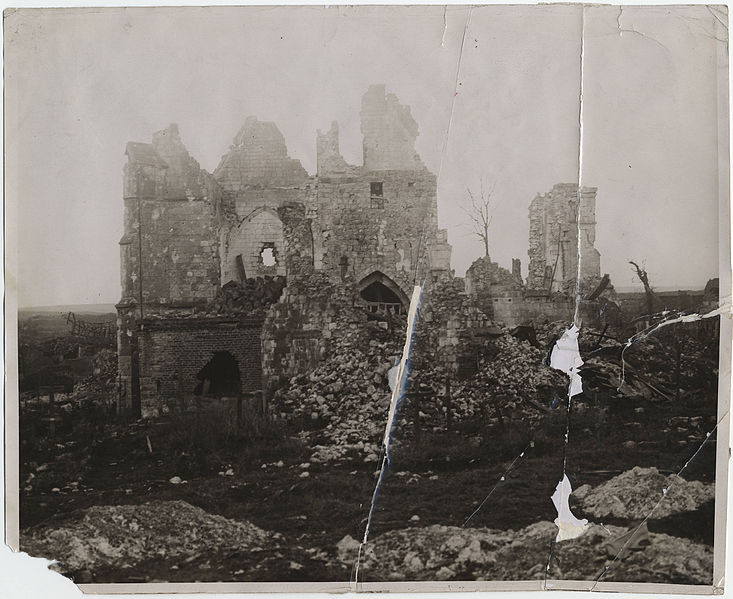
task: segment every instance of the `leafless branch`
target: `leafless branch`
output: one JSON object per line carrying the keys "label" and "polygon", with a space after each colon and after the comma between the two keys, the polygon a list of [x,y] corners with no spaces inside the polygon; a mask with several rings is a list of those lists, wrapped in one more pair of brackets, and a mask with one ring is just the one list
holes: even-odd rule
{"label": "leafless branch", "polygon": [[482,178],[480,182],[479,194],[478,198],[467,186],[468,203],[460,206],[470,221],[472,234],[480,239],[484,247],[485,255],[489,257],[489,228],[492,221],[492,206],[491,202],[494,189],[496,182],[487,190]]}

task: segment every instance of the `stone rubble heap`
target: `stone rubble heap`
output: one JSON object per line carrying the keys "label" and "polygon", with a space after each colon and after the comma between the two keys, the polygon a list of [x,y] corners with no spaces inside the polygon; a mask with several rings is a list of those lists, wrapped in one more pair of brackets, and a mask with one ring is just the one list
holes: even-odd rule
{"label": "stone rubble heap", "polygon": [[248,278],[243,282],[230,281],[219,290],[213,304],[214,311],[219,314],[235,314],[252,315],[265,309],[270,305],[278,301],[286,284],[286,279],[282,276],[267,276],[263,277]]}
{"label": "stone rubble heap", "polygon": [[[277,391],[274,401],[277,416],[293,421],[301,421],[312,446],[316,446],[315,461],[325,461],[346,455],[352,449],[370,461],[378,460],[379,440],[385,428],[391,393],[386,375],[400,355],[404,337],[404,330],[388,332],[376,326],[368,328],[369,334],[360,334],[355,330],[335,339],[328,358],[316,369],[307,374],[291,378],[289,384]],[[421,429],[444,429],[449,403],[453,422],[474,418],[494,418],[500,412],[499,417],[537,418],[546,411],[554,393],[563,393],[567,383],[564,375],[543,365],[544,352],[505,333],[499,338],[489,342],[476,374],[467,380],[454,382],[449,402],[444,397],[443,381],[448,377],[448,371],[438,360],[416,357],[408,385],[408,397],[401,403],[397,419],[402,434],[409,434],[408,422],[419,416]]]}
{"label": "stone rubble heap", "polygon": [[[465,380],[453,380],[451,387],[450,402],[453,420],[458,421],[481,416],[501,419],[515,417],[529,423],[536,422],[544,415],[555,396],[566,394],[567,376],[543,364],[545,352],[505,332],[499,337],[486,342],[478,359],[477,373]],[[450,376],[446,368],[438,361],[426,361],[426,367],[417,373],[418,388],[428,388],[428,381],[443,382]],[[432,415],[434,422],[442,424],[445,420],[446,405],[444,399],[424,407],[423,411]]]}
{"label": "stone rubble heap", "polygon": [[[377,462],[378,445],[377,441],[385,426],[391,393],[387,378],[387,373],[399,355],[404,332],[398,331],[388,332],[373,323],[361,330],[356,329],[347,331],[342,335],[333,339],[328,358],[317,368],[308,374],[291,378],[287,386],[277,391],[274,399],[278,416],[295,421],[301,420],[306,428],[319,428],[318,433],[310,433],[316,448],[315,461],[324,461],[345,455],[348,450],[353,450]],[[329,451],[331,445],[338,447]]]}
{"label": "stone rubble heap", "polygon": [[[664,477],[655,467],[643,468],[637,466],[594,488],[589,485],[583,485],[574,491],[572,497],[578,500],[582,513],[587,516],[595,518],[605,518],[609,517],[631,519],[660,519],[671,515],[695,510],[705,502],[713,500],[715,495],[715,485],[703,483],[699,481],[688,481],[674,474]],[[656,506],[663,496],[663,501]]]}
{"label": "stone rubble heap", "polygon": [[63,572],[91,571],[110,566],[130,568],[150,560],[185,560],[193,556],[224,551],[255,551],[264,547],[272,547],[282,543],[283,539],[281,535],[263,530],[248,522],[231,520],[222,516],[210,514],[183,501],[153,501],[137,505],[116,505],[94,506],[76,514],[62,525],[51,529],[40,526],[25,530],[22,539],[22,550],[32,555],[46,557],[59,561],[57,568]]}
{"label": "stone rubble heap", "polygon": [[[534,429],[554,407],[566,403],[568,376],[547,366],[550,350],[569,325],[560,322],[544,324],[529,331],[511,331],[495,326],[490,334],[473,343],[467,372],[458,375],[437,344],[433,343],[432,328],[419,320],[412,352],[407,395],[401,402],[397,416],[398,440],[410,436],[418,419],[419,430],[438,431],[472,420],[480,421],[482,427],[518,421]],[[342,457],[352,450],[368,461],[377,461],[380,439],[386,422],[390,393],[386,374],[399,357],[404,341],[404,326],[387,331],[372,323],[362,335],[354,329],[334,338],[327,358],[319,367],[307,374],[294,377],[275,394],[275,411],[280,417],[302,423],[311,446],[318,445],[316,459],[323,461]],[[640,400],[668,401],[674,398],[674,373],[668,362],[669,343],[652,337],[635,344],[622,356],[624,344],[592,328],[583,327],[579,337],[580,350],[585,362],[581,370],[584,393],[576,397],[576,404],[606,400],[626,402]],[[701,341],[689,337],[681,370],[681,382],[692,394],[699,386],[697,373],[710,367],[711,356],[702,350]],[[690,440],[699,440],[704,423],[698,418],[681,418],[667,424],[689,432]]]}
{"label": "stone rubble heap", "polygon": [[[517,531],[503,531],[484,528],[465,528],[438,525],[389,531],[370,540],[363,550],[360,565],[361,581],[470,580],[539,580],[545,579],[549,548],[558,528],[550,522],[537,522]],[[636,581],[687,584],[711,584],[713,548],[668,535],[649,533],[645,545],[638,550],[625,549],[623,558],[616,561],[604,577],[604,581]],[[555,544],[548,579],[584,580],[594,581],[609,566],[618,551],[608,550],[620,536],[627,532],[623,527],[593,525],[578,538]],[[346,536],[337,546],[338,559],[345,565],[353,566],[359,543]]]}

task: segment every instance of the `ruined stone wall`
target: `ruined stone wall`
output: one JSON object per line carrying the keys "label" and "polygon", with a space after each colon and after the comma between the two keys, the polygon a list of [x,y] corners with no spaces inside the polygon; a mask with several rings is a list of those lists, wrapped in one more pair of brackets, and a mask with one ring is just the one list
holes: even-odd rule
{"label": "ruined stone wall", "polygon": [[[195,375],[216,350],[235,353],[243,376],[243,389],[261,388],[253,382],[262,373],[265,386],[315,367],[328,351],[330,339],[367,322],[367,304],[360,297],[359,283],[374,273],[405,302],[416,280],[443,281],[450,279],[450,249],[446,231],[437,229],[437,178],[425,168],[413,147],[419,130],[409,110],[382,86],[371,86],[362,99],[362,130],[364,134],[364,167],[350,165],[340,156],[337,124],[317,136],[318,174],[311,179],[298,161],[289,157],[284,139],[275,124],[249,117],[212,176],[205,172],[187,152],[174,125],[154,134],[152,144],[128,143],[124,181],[125,233],[121,242],[123,298],[118,306],[120,380],[127,390],[124,406],[136,406],[147,416],[171,398],[191,392]],[[228,323],[214,321],[210,315],[235,300],[217,293],[228,281],[230,295],[245,291],[244,277],[286,276],[288,282],[280,301],[270,306],[262,330],[244,324],[245,314],[227,314]],[[441,344],[452,347],[465,329],[486,318],[476,307],[466,305],[440,320]],[[276,264],[265,265],[263,250],[272,250]],[[256,357],[249,352],[257,350],[257,373],[248,362]]]}
{"label": "ruined stone wall", "polygon": [[316,139],[317,161],[317,175],[358,175],[359,167],[348,164],[340,154],[339,131],[339,126],[337,121],[333,121],[329,130],[325,134],[318,130]]}
{"label": "ruined stone wall", "polygon": [[489,256],[484,256],[474,261],[467,271],[465,279],[466,292],[471,296],[473,302],[477,304],[488,317],[494,320],[500,320],[499,316],[506,316],[506,314],[495,313],[494,307],[498,305],[497,299],[501,298],[501,303],[510,303],[523,300],[523,284],[520,276],[516,273],[511,273],[491,260]]}
{"label": "ruined stone wall", "polygon": [[261,390],[262,379],[260,349],[261,321],[218,319],[192,319],[161,319],[145,322],[139,334],[141,405],[143,417],[157,416],[161,411],[179,409],[186,397],[191,397],[198,382],[197,373],[212,359],[214,352],[227,351],[235,358],[239,369],[242,392]]}
{"label": "ruined stone wall", "polygon": [[236,193],[235,208],[237,218],[241,220],[248,217],[251,213],[264,207],[270,208],[276,211],[280,207],[286,204],[299,203],[304,202],[305,194],[307,183],[292,187],[262,188],[259,187],[247,188]]}
{"label": "ruined stone wall", "polygon": [[413,170],[423,168],[420,158],[414,149],[414,143],[419,131],[418,126],[413,118],[409,107],[401,105],[394,94],[387,94],[384,84],[370,86],[362,98],[361,121],[361,130],[363,134],[363,165],[365,170]]}
{"label": "ruined stone wall", "polygon": [[[285,243],[283,231],[283,224],[276,211],[269,208],[261,208],[254,211],[238,225],[232,228],[227,235],[226,252],[223,268],[222,281],[227,282],[233,280],[239,282],[240,278],[236,256],[240,256],[247,277],[286,275],[285,260]],[[266,248],[271,248],[275,263],[269,266],[264,263],[263,253]]]}
{"label": "ruined stone wall", "polygon": [[449,280],[444,280],[426,285],[419,315],[416,336],[416,356],[418,369],[421,363],[437,362],[450,373],[457,374],[462,363],[475,355],[475,350],[484,331],[491,323],[490,319],[465,291],[463,279],[456,278]]}
{"label": "ruined stone wall", "polygon": [[217,232],[217,222],[211,203],[205,199],[189,200],[145,199],[131,198],[125,200],[125,213],[128,232],[120,243],[122,254],[123,297],[137,303],[152,304],[180,305],[205,302],[212,300],[220,283]]}
{"label": "ruined stone wall", "polygon": [[124,180],[124,235],[120,242],[121,264],[122,303],[169,305],[206,302],[213,298],[220,283],[219,268],[218,228],[221,219],[221,191],[215,181],[190,156],[179,138],[176,124],[154,134],[152,144],[128,143]]}
{"label": "ruined stone wall", "polygon": [[[436,182],[434,174],[424,171],[390,171],[368,172],[357,178],[319,178],[316,196],[316,225],[321,231],[315,230],[313,235],[322,237],[322,268],[334,278],[339,277],[345,264],[348,275],[357,282],[376,270],[393,279],[408,297],[416,276],[420,281],[430,272],[430,248],[437,246]],[[372,195],[372,182],[381,184],[381,196]]]}
{"label": "ruined stone wall", "polygon": [[350,284],[334,284],[325,273],[313,273],[309,275],[291,277],[280,301],[269,308],[262,330],[262,352],[263,388],[269,393],[283,380],[315,368],[327,354],[331,339],[365,324],[367,315],[360,302],[356,288]]}
{"label": "ruined stone wall", "polygon": [[259,121],[256,117],[248,117],[244,125],[235,137],[229,152],[224,156],[214,172],[214,177],[225,190],[233,192],[239,192],[251,187],[260,187],[265,188],[298,186],[308,178],[308,174],[298,160],[288,157],[285,141],[275,123]]}
{"label": "ruined stone wall", "polygon": [[530,204],[529,214],[530,226],[528,255],[530,259],[527,286],[533,289],[545,289],[553,291],[573,292],[577,280],[578,224],[580,224],[581,278],[600,277],[600,255],[594,246],[595,240],[595,188],[583,188],[581,193],[580,208],[578,213],[578,184],[557,184],[545,195],[538,194]]}
{"label": "ruined stone wall", "polygon": [[[237,135],[232,146],[215,171],[214,176],[232,202],[234,214],[223,236],[222,282],[241,280],[241,273],[236,261],[240,256],[246,277],[283,276],[313,266],[313,241],[309,223],[305,217],[305,202],[311,184],[307,173],[298,161],[289,157],[284,139],[276,125],[250,117]],[[263,259],[263,252],[271,249],[275,264],[268,265]]]}

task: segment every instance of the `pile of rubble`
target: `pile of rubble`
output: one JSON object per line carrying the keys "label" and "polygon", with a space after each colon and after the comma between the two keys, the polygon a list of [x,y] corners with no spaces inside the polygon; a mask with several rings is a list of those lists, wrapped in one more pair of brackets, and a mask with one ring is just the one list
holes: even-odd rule
{"label": "pile of rubble", "polygon": [[646,518],[655,519],[664,518],[671,515],[695,510],[705,502],[713,500],[715,496],[715,485],[703,483],[699,481],[687,481],[674,474],[664,477],[655,467],[648,468],[635,467],[594,488],[584,485],[574,491],[572,497],[578,500],[582,513],[587,516],[597,518],[621,518],[633,520]]}
{"label": "pile of rubble", "polygon": [[[416,333],[407,392],[397,416],[399,438],[409,437],[414,426],[422,430],[445,430],[449,422],[455,425],[474,420],[483,428],[512,421],[534,428],[553,407],[564,402],[567,396],[568,376],[547,365],[550,350],[566,329],[567,323],[547,323],[527,332],[523,326],[512,332],[497,326],[472,347],[468,372],[458,377],[452,365],[441,359],[441,348],[431,342],[431,328],[422,320]],[[390,393],[386,374],[399,357],[404,339],[404,327],[387,331],[370,322],[364,331],[357,327],[334,339],[327,359],[316,369],[307,374],[294,377],[275,394],[275,410],[282,418],[300,420],[305,430],[322,431],[320,435],[308,434],[312,445],[319,445],[316,458],[324,461],[345,456],[351,449],[370,460],[377,460],[378,443],[386,422]],[[667,360],[670,349],[667,341],[651,337],[635,344],[622,355],[625,345],[605,332],[583,327],[579,337],[580,350],[585,362],[582,368],[584,394],[576,397],[576,402],[595,401],[594,396],[615,400],[674,398],[671,369]],[[699,346],[697,355],[688,348],[681,369],[683,376],[693,377],[696,371],[709,367],[716,351]],[[699,433],[704,423],[691,421],[679,425],[691,434]],[[690,338],[690,348],[702,345],[702,341]],[[689,389],[696,389],[695,384],[690,377]]]}
{"label": "pile of rubble", "polygon": [[116,505],[95,506],[76,513],[54,528],[38,526],[22,532],[20,549],[32,555],[50,558],[59,562],[56,568],[65,573],[97,570],[104,567],[131,568],[151,560],[177,560],[210,553],[245,551],[251,552],[281,544],[283,540],[281,535],[263,530],[248,522],[231,520],[221,516],[208,513],[183,501],[153,501],[139,505]]}
{"label": "pile of rubble", "polygon": [[[557,527],[549,522],[538,522],[517,531],[504,531],[482,528],[465,528],[436,525],[423,528],[409,528],[387,532],[371,540],[362,551],[360,569],[361,581],[457,580],[527,580],[558,579],[595,581],[609,568],[601,580],[689,584],[711,584],[713,549],[668,535],[643,532],[643,542],[625,544],[620,542],[630,531],[620,527],[591,525],[580,537],[553,545],[550,572],[546,571],[551,543],[557,533]],[[354,563],[359,543],[347,536],[337,546],[338,559],[346,566]],[[623,547],[622,559],[614,560],[619,551],[618,547]],[[630,533],[641,538],[640,531]]]}
{"label": "pile of rubble", "polygon": [[[555,396],[563,397],[566,393],[568,381],[564,374],[543,364],[545,353],[525,340],[519,340],[507,332],[485,343],[478,360],[476,373],[468,379],[455,381],[451,387],[450,407],[455,422],[476,417],[504,419],[515,418],[530,424],[535,423],[546,413]],[[441,382],[449,378],[449,373],[436,359],[428,362],[429,366],[417,374],[419,387],[427,387],[430,381]],[[439,415],[447,410],[444,400],[433,405],[431,409],[435,422],[441,422],[446,417]],[[426,406],[422,409],[427,413],[430,407]]]}
{"label": "pile of rubble", "polygon": [[[581,355],[585,362],[581,370],[585,388],[616,398],[675,401],[678,395],[677,387],[679,383],[681,393],[700,390],[714,393],[717,385],[717,337],[705,334],[705,329],[698,330],[694,328],[698,323],[673,325],[653,335],[638,339],[627,347],[627,340],[608,338],[602,331],[586,328],[580,330],[579,341]],[[679,362],[679,374],[676,368]]]}
{"label": "pile of rubble", "polygon": [[213,304],[214,311],[218,314],[233,314],[252,315],[260,312],[279,300],[286,285],[286,279],[282,276],[266,276],[264,277],[248,278],[243,282],[229,281],[219,290]]}
{"label": "pile of rubble", "polygon": [[[388,332],[371,322],[363,331],[353,330],[334,340],[329,356],[319,367],[308,374],[294,377],[274,397],[275,412],[282,418],[302,422],[305,429],[320,429],[320,434],[308,433],[310,439],[319,440],[315,458],[319,462],[342,457],[352,450],[372,461],[377,460],[379,438],[384,431],[391,393],[386,375],[400,356],[404,337],[404,330]],[[448,399],[442,384],[449,377],[446,368],[437,360],[418,356],[408,381],[407,396],[401,405],[397,421],[402,433],[409,434],[408,422],[418,417],[420,428],[439,429],[445,427],[448,408],[453,422],[477,418],[494,421],[510,418],[535,420],[546,412],[554,395],[565,392],[567,380],[564,374],[543,365],[544,352],[503,332],[485,347],[475,375],[466,380],[454,382]]]}
{"label": "pile of rubble", "polygon": [[[347,450],[353,450],[376,461],[378,449],[377,440],[385,425],[391,394],[386,372],[394,365],[403,341],[404,332],[388,332],[375,323],[369,323],[362,330],[352,329],[333,339],[328,358],[317,368],[308,374],[291,378],[288,385],[276,392],[274,401],[279,417],[303,422],[304,428],[319,429],[314,437],[322,441],[316,449],[315,461],[326,461],[346,454]],[[329,445],[336,445],[338,449],[328,450]]]}

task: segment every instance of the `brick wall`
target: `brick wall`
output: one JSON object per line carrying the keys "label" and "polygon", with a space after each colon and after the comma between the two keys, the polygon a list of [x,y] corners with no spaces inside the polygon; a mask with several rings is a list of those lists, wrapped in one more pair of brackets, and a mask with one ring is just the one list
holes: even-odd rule
{"label": "brick wall", "polygon": [[192,396],[195,387],[198,383],[197,374],[212,358],[215,352],[226,351],[232,354],[239,367],[241,388],[242,392],[261,391],[262,379],[260,339],[262,326],[261,321],[252,321],[213,319],[172,319],[146,322],[139,334],[141,399],[143,417],[153,416],[167,409],[174,410],[188,397]]}

